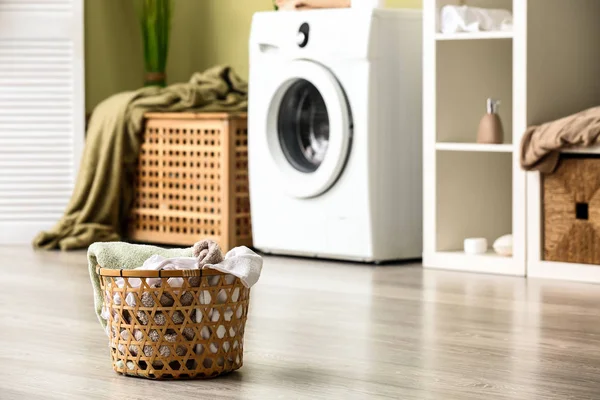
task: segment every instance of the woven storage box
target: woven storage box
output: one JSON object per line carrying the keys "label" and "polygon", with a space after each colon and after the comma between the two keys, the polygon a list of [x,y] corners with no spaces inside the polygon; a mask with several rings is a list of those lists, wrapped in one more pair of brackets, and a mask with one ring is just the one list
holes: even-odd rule
{"label": "woven storage box", "polygon": [[563,157],[555,173],[543,177],[544,259],[548,261],[556,261],[587,264],[600,264],[600,158]]}
{"label": "woven storage box", "polygon": [[[217,376],[240,368],[243,363],[243,340],[250,292],[237,277],[212,270],[176,270],[160,271],[120,270],[97,268],[104,297],[104,306],[108,314],[107,329],[113,366],[116,372],[128,375],[154,379],[206,378]],[[138,279],[142,282],[138,285],[133,283]]]}
{"label": "woven storage box", "polygon": [[209,113],[151,113],[146,115],[147,119],[136,172],[135,197],[129,223],[129,238],[138,242],[171,244],[188,246],[196,242],[200,237],[215,240],[224,250],[243,245],[251,246],[250,208],[248,187],[247,150],[247,120],[245,114]]}

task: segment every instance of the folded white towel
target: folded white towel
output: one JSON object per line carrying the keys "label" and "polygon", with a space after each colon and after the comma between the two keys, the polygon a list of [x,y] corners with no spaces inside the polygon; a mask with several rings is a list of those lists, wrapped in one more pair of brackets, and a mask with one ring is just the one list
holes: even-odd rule
{"label": "folded white towel", "polygon": [[500,9],[491,9],[466,6],[447,5],[441,8],[441,31],[447,34],[461,32],[498,31],[507,31],[512,30],[513,20],[511,11]]}

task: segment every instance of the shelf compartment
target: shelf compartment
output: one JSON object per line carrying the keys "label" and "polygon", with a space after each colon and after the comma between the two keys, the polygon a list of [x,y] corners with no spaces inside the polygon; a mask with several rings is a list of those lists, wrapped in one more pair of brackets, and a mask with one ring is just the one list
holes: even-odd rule
{"label": "shelf compartment", "polygon": [[512,232],[512,167],[513,160],[512,153],[482,152],[444,152],[437,153],[436,214],[436,252],[452,252],[463,247],[465,238],[476,237],[486,238],[490,247],[497,238]]}
{"label": "shelf compartment", "polygon": [[436,123],[437,142],[475,142],[481,118],[486,114],[486,99],[493,98],[500,101],[499,114],[504,130],[504,143],[513,143],[512,127],[513,123],[513,72],[512,65],[513,41],[470,41],[450,41],[441,46],[437,46]]}
{"label": "shelf compartment", "polygon": [[441,151],[475,152],[491,152],[512,153],[514,148],[513,144],[488,144],[472,143],[450,142],[437,142],[436,145],[436,150]]}
{"label": "shelf compartment", "polygon": [[435,37],[437,41],[443,41],[466,40],[477,40],[500,39],[512,39],[514,35],[512,31],[491,31],[487,32],[472,32],[474,33],[465,32],[446,34],[448,33],[437,33]]}

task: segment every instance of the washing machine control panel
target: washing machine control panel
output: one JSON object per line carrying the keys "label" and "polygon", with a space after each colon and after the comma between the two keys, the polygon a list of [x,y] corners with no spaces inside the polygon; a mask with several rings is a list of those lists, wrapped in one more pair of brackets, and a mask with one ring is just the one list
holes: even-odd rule
{"label": "washing machine control panel", "polygon": [[308,44],[310,27],[309,27],[308,23],[303,23],[300,27],[297,36],[297,45],[302,48],[303,48]]}

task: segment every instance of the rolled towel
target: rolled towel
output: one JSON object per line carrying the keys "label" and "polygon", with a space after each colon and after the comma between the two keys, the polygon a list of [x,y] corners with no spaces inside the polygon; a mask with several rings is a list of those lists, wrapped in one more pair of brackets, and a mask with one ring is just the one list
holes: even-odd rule
{"label": "rolled towel", "polygon": [[195,335],[195,330],[189,327],[185,327],[187,328],[184,328],[182,333],[186,340],[190,341],[194,339]]}
{"label": "rolled towel", "polygon": [[[163,312],[157,311],[154,315],[153,319],[155,324],[160,326],[164,326],[167,322],[167,318]],[[149,315],[144,311],[138,311],[136,314],[137,318],[141,325],[148,325],[149,321]],[[183,316],[181,313],[181,319],[183,322]],[[173,318],[174,319],[176,318],[174,313]],[[178,311],[177,312],[182,313]]]}
{"label": "rolled towel", "polygon": [[178,310],[173,313],[172,318],[173,323],[180,325],[181,324],[184,322],[184,316],[182,312]]}
{"label": "rolled towel", "polygon": [[440,24],[442,32],[447,34],[459,32],[499,31],[512,30],[513,20],[512,14],[509,10],[482,8],[466,6],[447,5],[441,8]]}
{"label": "rolled towel", "polygon": [[198,259],[198,266],[201,268],[208,264],[217,264],[223,261],[224,257],[222,252],[219,246],[216,242],[207,239],[196,243],[193,247],[193,256]]}
{"label": "rolled towel", "polygon": [[[160,336],[159,332],[155,330],[150,330],[148,334],[148,338],[149,337],[151,341],[155,342],[159,340]],[[144,340],[144,335],[142,331],[138,330],[134,330],[134,336],[136,340],[136,341],[140,341]]]}
{"label": "rolled towel", "polygon": [[190,292],[185,292],[181,295],[180,299],[181,305],[184,306],[189,306],[193,303],[194,297],[192,293]]}
{"label": "rolled towel", "polygon": [[[144,292],[141,296],[141,302],[144,307],[153,307],[155,304],[155,297],[149,292]],[[160,302],[161,306],[165,307],[169,307],[174,304],[174,300],[170,293],[164,293],[161,295]]]}

